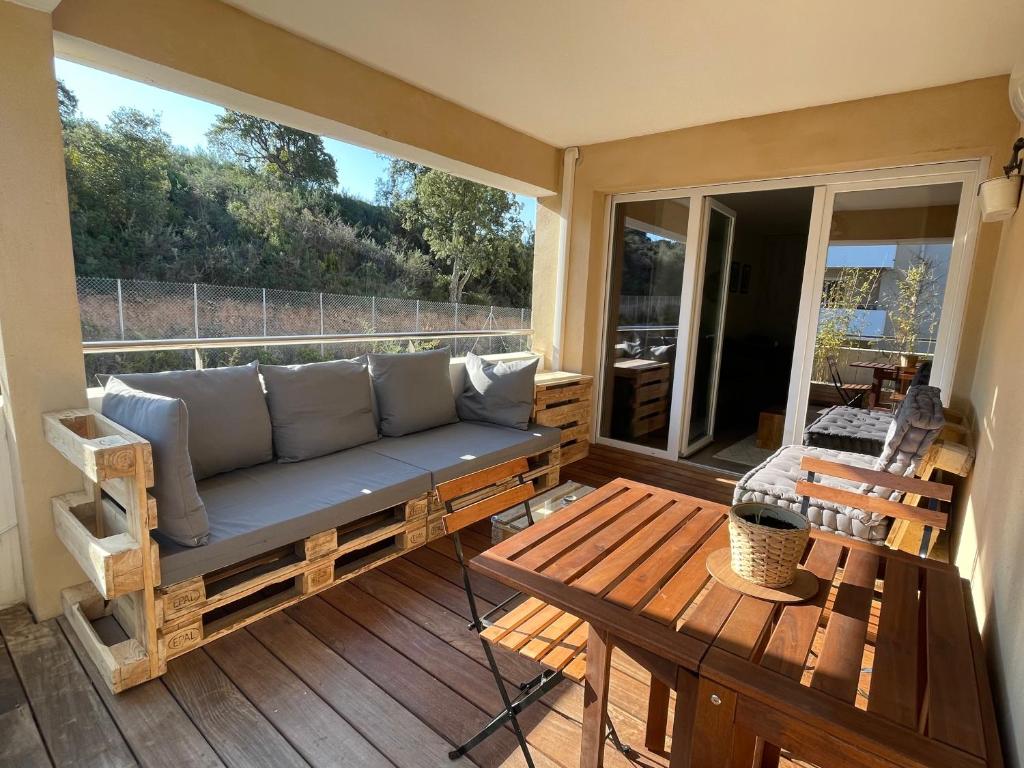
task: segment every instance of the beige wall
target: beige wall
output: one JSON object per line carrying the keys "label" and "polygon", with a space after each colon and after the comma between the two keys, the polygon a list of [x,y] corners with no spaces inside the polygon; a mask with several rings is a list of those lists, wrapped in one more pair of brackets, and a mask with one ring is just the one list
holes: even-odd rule
{"label": "beige wall", "polygon": [[[1024,584],[1024,386],[1024,356],[1020,353],[1024,328],[1024,213],[1019,212],[1004,225],[993,272],[969,399],[977,457],[974,472],[959,497],[960,536],[956,561],[964,575],[971,579],[976,604],[995,674],[1003,717],[1001,731],[1005,749],[1019,761],[1024,753],[1024,601],[1020,592]],[[1005,142],[1024,132],[1024,125]]]}
{"label": "beige wall", "polygon": [[551,194],[560,188],[560,152],[545,143],[214,0],[63,0],[52,14],[60,54],[248,112],[447,170],[488,184],[531,195]]}
{"label": "beige wall", "polygon": [[[604,297],[605,213],[608,194],[738,181],[984,157],[1003,163],[1014,121],[1008,105],[1006,77],[996,77],[954,85],[739,120],[583,147],[577,173],[571,236],[564,367],[593,373],[596,365],[599,318]],[[977,279],[972,281],[961,358],[953,395],[967,394],[996,245],[990,225],[981,228],[976,258]],[[556,252],[538,249],[535,275],[553,274]],[[535,304],[535,325],[542,328],[552,307]],[[544,239],[543,229],[549,223],[538,219],[538,243]]]}
{"label": "beige wall", "polygon": [[59,611],[59,590],[84,578],[53,532],[50,497],[82,488],[82,479],[43,439],[41,413],[85,404],[84,371],[71,244],[60,124],[58,119],[53,64],[52,35],[49,15],[0,0],[0,146],[7,148],[0,178],[0,386],[5,396],[4,421],[11,457],[15,503],[21,540],[27,598],[36,616],[49,617]]}

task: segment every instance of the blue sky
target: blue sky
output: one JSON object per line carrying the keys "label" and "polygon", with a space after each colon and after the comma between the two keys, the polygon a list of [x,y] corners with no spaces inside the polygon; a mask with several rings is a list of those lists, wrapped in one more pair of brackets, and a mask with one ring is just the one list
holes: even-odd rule
{"label": "blue sky", "polygon": [[[69,62],[56,59],[56,75],[78,98],[80,111],[84,117],[104,123],[111,112],[120,106],[130,106],[147,113],[160,114],[162,126],[174,143],[189,148],[206,146],[205,132],[223,109],[213,104]],[[371,201],[375,198],[377,178],[386,170],[386,161],[371,151],[326,137],[325,146],[337,163],[340,188],[348,194]],[[532,198],[516,196],[523,206],[523,219],[531,227],[535,225],[536,201]]]}

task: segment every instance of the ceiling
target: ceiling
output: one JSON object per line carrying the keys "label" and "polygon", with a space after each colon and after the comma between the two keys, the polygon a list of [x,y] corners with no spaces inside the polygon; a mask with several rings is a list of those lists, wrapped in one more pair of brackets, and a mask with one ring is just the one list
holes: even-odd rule
{"label": "ceiling", "polygon": [[226,0],[233,6],[556,146],[581,145],[726,120],[933,86],[1009,72],[1022,46],[1024,3],[1019,0],[732,0],[521,0],[512,3],[489,0],[308,0]]}

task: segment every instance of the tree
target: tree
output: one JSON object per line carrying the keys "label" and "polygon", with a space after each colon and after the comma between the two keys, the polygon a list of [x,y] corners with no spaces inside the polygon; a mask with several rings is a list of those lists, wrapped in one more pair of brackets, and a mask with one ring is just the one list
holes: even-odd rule
{"label": "tree", "polygon": [[863,330],[856,311],[864,305],[872,294],[879,278],[880,270],[874,269],[841,268],[836,279],[827,281],[823,287],[818,330],[815,342],[814,369],[814,380],[828,381],[828,360],[836,358],[842,347],[847,345],[852,338],[861,334]]}
{"label": "tree", "polygon": [[523,245],[524,228],[520,219],[521,206],[512,194],[399,159],[389,159],[388,173],[378,188],[378,201],[390,205],[401,217],[406,228],[422,232],[433,259],[443,265],[448,273],[448,297],[451,302],[462,302],[464,291],[472,279],[486,276],[492,280],[505,280],[519,265],[514,258]]}
{"label": "tree", "polygon": [[74,93],[60,80],[57,80],[58,113],[62,123],[65,125],[75,118],[78,108],[78,100]]}
{"label": "tree", "polygon": [[912,256],[906,268],[898,270],[899,276],[894,294],[887,302],[888,316],[892,325],[896,350],[905,355],[915,355],[919,335],[932,336],[938,321],[938,301],[939,287],[933,264],[927,257],[922,248]]}
{"label": "tree", "polygon": [[235,161],[256,172],[273,174],[291,182],[310,188],[332,188],[337,185],[338,179],[335,161],[327,151],[321,137],[253,116],[229,110],[218,117],[206,135],[212,148],[225,159]]}

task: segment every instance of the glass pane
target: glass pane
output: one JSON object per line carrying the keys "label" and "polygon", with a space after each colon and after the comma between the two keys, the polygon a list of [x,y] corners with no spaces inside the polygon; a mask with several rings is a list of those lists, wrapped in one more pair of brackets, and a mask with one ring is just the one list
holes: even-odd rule
{"label": "glass pane", "polygon": [[673,388],[674,365],[678,339],[678,322],[689,209],[689,198],[631,202],[615,205],[611,277],[608,308],[608,332],[605,345],[606,363],[600,429],[602,436],[660,449],[667,448],[669,413]]}
{"label": "glass pane", "polygon": [[699,326],[696,342],[696,354],[694,372],[694,384],[688,433],[688,446],[711,435],[714,411],[714,395],[716,390],[722,341],[722,336],[727,284],[729,273],[731,238],[733,218],[715,208],[711,208],[709,214],[707,256],[701,295]]}
{"label": "glass pane", "polygon": [[865,407],[897,403],[920,366],[926,368],[918,378],[926,377],[936,348],[962,185],[955,183],[840,193],[835,196],[825,274],[821,298],[808,417],[813,419],[823,405],[843,404]]}

